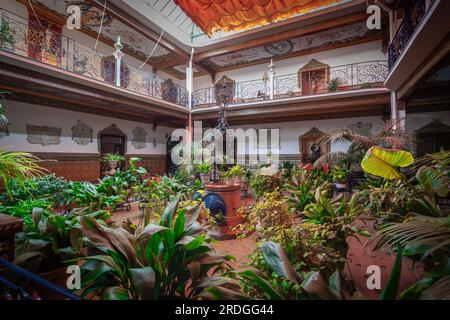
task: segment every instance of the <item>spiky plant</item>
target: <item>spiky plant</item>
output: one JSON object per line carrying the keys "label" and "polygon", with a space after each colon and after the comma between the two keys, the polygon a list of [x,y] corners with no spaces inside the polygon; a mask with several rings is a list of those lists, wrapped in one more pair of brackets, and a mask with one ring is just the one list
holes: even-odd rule
{"label": "spiky plant", "polygon": [[10,123],[6,115],[6,110],[4,100],[5,102],[4,94],[8,94],[10,92],[0,90],[0,100],[1,98],[0,105],[0,128],[2,128],[7,127]]}
{"label": "spiky plant", "polygon": [[11,196],[9,185],[12,180],[14,180],[19,183],[26,189],[25,183],[28,179],[39,176],[44,174],[48,171],[38,165],[39,159],[31,154],[24,152],[11,152],[0,149],[0,180],[2,181],[7,193]]}
{"label": "spiky plant", "polygon": [[387,122],[384,126],[378,133],[366,136],[349,129],[340,129],[327,134],[317,140],[318,144],[327,143],[348,143],[350,144],[346,152],[339,151],[335,152],[331,152],[321,156],[315,163],[315,165],[322,165],[325,163],[342,164],[348,167],[361,161],[369,148],[376,146],[388,149],[399,149],[403,150],[414,151],[416,143],[416,137],[401,130],[397,129],[398,123]]}

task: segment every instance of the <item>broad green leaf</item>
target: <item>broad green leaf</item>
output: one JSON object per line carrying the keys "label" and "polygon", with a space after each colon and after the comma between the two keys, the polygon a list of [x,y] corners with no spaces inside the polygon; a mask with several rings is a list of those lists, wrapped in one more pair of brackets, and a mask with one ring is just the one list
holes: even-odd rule
{"label": "broad green leaf", "polygon": [[140,268],[130,269],[131,281],[132,285],[139,297],[145,300],[151,300],[153,295],[153,291],[155,283],[155,271],[150,267]]}
{"label": "broad green leaf", "polygon": [[174,241],[176,242],[182,235],[185,229],[185,216],[183,212],[181,212],[177,217],[176,222],[175,220],[173,231],[174,229]]}
{"label": "broad green leaf", "polygon": [[120,287],[110,287],[106,289],[104,293],[104,299],[107,300],[130,300],[130,295],[129,297],[128,291]]}
{"label": "broad green leaf", "polygon": [[317,297],[323,300],[335,300],[340,298],[329,288],[327,283],[320,272],[310,272],[306,277],[302,284],[302,288],[312,296]]}
{"label": "broad green leaf", "polygon": [[301,277],[298,274],[294,269],[284,251],[279,244],[271,241],[263,243],[260,249],[263,256],[266,262],[271,269],[277,274],[281,276],[298,284],[302,281]]}
{"label": "broad green leaf", "polygon": [[366,152],[365,156],[361,162],[361,166],[367,173],[384,178],[389,180],[401,178],[401,174],[397,171],[396,167],[406,167],[410,165],[414,162],[414,157],[410,152],[401,150],[393,149],[386,149],[375,146],[373,146]]}
{"label": "broad green leaf", "polygon": [[275,300],[283,300],[284,298],[281,294],[276,291],[267,281],[253,271],[251,270],[245,270],[237,273],[239,275],[243,278],[251,281],[261,289],[263,293],[267,296],[268,299]]}
{"label": "broad green leaf", "polygon": [[380,300],[394,300],[396,299],[399,287],[401,274],[401,270],[403,250],[398,246],[397,252],[397,256],[393,267],[390,274],[388,281],[385,286],[380,295]]}
{"label": "broad green leaf", "polygon": [[178,205],[179,202],[181,198],[181,194],[177,194],[169,203],[166,207],[161,217],[161,219],[160,224],[166,227],[170,227],[173,219],[173,217],[177,209]]}

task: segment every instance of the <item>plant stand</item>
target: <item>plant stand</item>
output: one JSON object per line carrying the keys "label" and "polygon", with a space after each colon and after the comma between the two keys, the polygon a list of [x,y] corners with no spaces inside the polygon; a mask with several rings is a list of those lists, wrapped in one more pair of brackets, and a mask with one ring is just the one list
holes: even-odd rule
{"label": "plant stand", "polygon": [[23,220],[18,218],[3,214],[0,214],[0,257],[6,257],[7,260],[12,261],[14,260],[15,248],[15,234],[23,231]]}
{"label": "plant stand", "polygon": [[232,231],[233,228],[238,225],[242,222],[242,218],[237,212],[241,205],[240,195],[241,191],[241,184],[228,185],[217,183],[211,183],[205,185],[205,189],[207,193],[213,193],[219,195],[224,201],[226,205],[226,211],[225,220],[222,225],[218,226],[214,232],[211,232],[211,236],[216,239],[221,240],[232,239],[236,238],[238,234]]}

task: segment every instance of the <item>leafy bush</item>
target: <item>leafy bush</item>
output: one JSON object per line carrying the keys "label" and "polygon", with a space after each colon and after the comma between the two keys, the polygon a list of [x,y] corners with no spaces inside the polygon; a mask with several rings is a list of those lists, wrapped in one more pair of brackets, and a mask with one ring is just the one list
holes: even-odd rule
{"label": "leafy bush", "polygon": [[24,220],[24,224],[25,230],[31,229],[34,224],[32,218],[32,213],[34,208],[42,208],[42,217],[48,217],[50,214],[50,210],[53,204],[46,199],[28,199],[26,200],[20,200],[16,203],[11,205],[0,205],[0,213],[6,214],[12,216],[20,218]]}
{"label": "leafy bush", "polygon": [[64,204],[64,199],[61,193],[70,185],[64,178],[58,177],[54,174],[50,174],[41,177],[37,177],[24,181],[19,181],[16,179],[12,180],[9,186],[11,199],[7,194],[2,194],[0,197],[0,201],[8,203],[13,203],[21,200],[45,198],[49,201],[56,205]]}
{"label": "leafy bush", "polygon": [[279,173],[273,174],[267,174],[260,169],[260,170],[254,173],[251,177],[249,184],[255,198],[257,199],[265,193],[268,192],[272,192],[281,187],[281,179]]}
{"label": "leafy bush", "polygon": [[70,213],[63,215],[56,215],[54,214],[44,215],[41,208],[35,208],[31,216],[32,222],[25,231],[17,235],[16,259],[14,263],[36,273],[41,273],[55,270],[63,266],[64,261],[77,257],[86,253],[82,245],[82,236],[80,222],[81,217],[88,217],[105,225],[104,221],[110,217],[109,212],[104,210],[95,211],[91,211],[87,208],[79,208],[73,209]]}
{"label": "leafy bush", "polygon": [[[189,210],[178,206],[181,196],[177,195],[167,206],[158,224],[149,224],[135,234],[131,234],[122,229],[113,229],[102,226],[94,220],[88,217],[81,218],[82,230],[90,246],[96,248],[100,254],[81,258],[84,262],[81,267],[82,271],[82,287],[83,295],[94,293],[107,300],[154,299],[193,299],[203,297],[209,297],[231,292],[230,287],[232,283],[231,279],[215,276],[231,268],[225,263],[232,257],[216,255],[208,243],[209,241],[203,228],[196,222],[201,210],[201,206],[197,206]],[[239,286],[234,285],[235,289],[239,291]]]}

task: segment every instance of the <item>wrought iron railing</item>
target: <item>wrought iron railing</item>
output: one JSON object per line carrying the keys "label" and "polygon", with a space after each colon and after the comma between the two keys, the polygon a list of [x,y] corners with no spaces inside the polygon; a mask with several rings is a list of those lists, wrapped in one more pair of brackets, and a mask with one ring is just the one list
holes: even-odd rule
{"label": "wrought iron railing", "polygon": [[[115,62],[112,49],[109,55],[82,44],[57,32],[45,28],[39,23],[34,23],[26,19],[0,8],[2,31],[2,37],[0,37],[0,50],[10,52],[87,77],[112,84],[114,83]],[[164,80],[149,72],[134,67],[123,61],[121,71],[121,87],[125,89],[186,107],[187,101],[187,93],[186,89],[170,80]]]}
{"label": "wrought iron railing", "polygon": [[426,15],[426,0],[412,0],[408,2],[405,12],[404,18],[392,42],[389,47],[388,52],[389,66],[389,70],[391,70],[407,46],[414,33]]}
{"label": "wrought iron railing", "polygon": [[[258,101],[282,99],[286,98],[318,94],[346,91],[360,89],[364,89],[382,86],[388,74],[388,65],[387,61],[377,60],[379,61],[369,61],[350,64],[284,75],[275,76],[273,83],[273,95],[271,88],[271,83],[270,79],[255,80],[233,83],[233,90],[231,90],[234,94],[230,99],[229,104],[240,104]],[[194,108],[202,108],[216,106],[216,95],[214,87],[195,90],[192,95],[192,103]]]}

